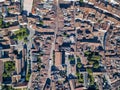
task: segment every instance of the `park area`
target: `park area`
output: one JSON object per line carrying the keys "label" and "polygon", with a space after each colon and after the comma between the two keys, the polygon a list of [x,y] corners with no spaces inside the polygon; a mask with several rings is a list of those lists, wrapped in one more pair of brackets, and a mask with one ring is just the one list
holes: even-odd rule
{"label": "park area", "polygon": [[98,67],[99,69],[99,62],[101,59],[101,57],[98,52],[86,51],[84,54],[86,58],[87,56],[88,63],[89,65],[93,65],[93,68],[97,69]]}
{"label": "park area", "polygon": [[27,38],[28,34],[29,36],[28,31],[26,28],[22,28],[19,30],[14,32],[15,36],[14,39],[16,40],[20,40],[18,41],[22,40],[26,40],[24,39]]}
{"label": "park area", "polygon": [[15,70],[15,62],[11,61],[8,61],[4,63],[4,67],[3,78],[4,81],[11,81],[11,78],[12,74]]}

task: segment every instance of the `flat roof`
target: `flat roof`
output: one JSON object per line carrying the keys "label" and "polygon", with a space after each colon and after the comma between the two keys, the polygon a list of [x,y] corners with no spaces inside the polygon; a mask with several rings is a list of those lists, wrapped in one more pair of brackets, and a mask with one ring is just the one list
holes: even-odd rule
{"label": "flat roof", "polygon": [[56,53],[55,51],[55,66],[60,66],[62,63],[62,53],[57,51]]}
{"label": "flat roof", "polygon": [[23,10],[28,11],[26,12],[31,13],[32,10],[33,0],[24,0],[23,5]]}

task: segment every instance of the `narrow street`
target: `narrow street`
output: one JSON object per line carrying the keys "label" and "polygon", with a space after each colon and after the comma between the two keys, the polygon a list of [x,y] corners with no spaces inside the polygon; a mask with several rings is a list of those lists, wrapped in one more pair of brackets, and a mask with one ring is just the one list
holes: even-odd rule
{"label": "narrow street", "polygon": [[33,39],[31,38],[34,36],[35,32],[36,31],[32,30],[32,28],[28,26],[27,28],[29,29],[30,33],[28,37],[27,48],[27,59],[29,60],[30,57],[31,65],[31,71],[32,69],[32,52],[31,51]]}
{"label": "narrow street", "polygon": [[58,23],[59,19],[58,18],[59,4],[59,0],[55,0],[56,2],[56,16],[55,20],[56,28],[55,29],[54,40],[51,46],[51,51],[50,56],[49,65],[48,76],[50,79],[51,75],[51,68],[54,63],[53,58],[53,53],[55,49],[56,37],[57,37],[58,27],[59,24]]}
{"label": "narrow street", "polygon": [[[27,65],[28,65],[30,65],[31,69],[32,72],[32,53],[31,51],[33,39],[31,38],[34,36],[35,32],[31,27],[27,26],[28,30],[29,28],[30,33],[28,37],[27,48]],[[28,90],[30,88],[31,78],[32,80],[32,75],[31,73],[30,79],[28,85]],[[29,67],[27,66],[27,72],[28,74]],[[31,63],[29,63],[29,59],[30,61]]]}

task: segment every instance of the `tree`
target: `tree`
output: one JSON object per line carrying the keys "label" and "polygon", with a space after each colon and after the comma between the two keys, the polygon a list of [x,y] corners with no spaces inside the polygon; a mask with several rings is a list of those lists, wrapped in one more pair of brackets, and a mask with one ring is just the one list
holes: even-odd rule
{"label": "tree", "polygon": [[65,77],[67,73],[67,71],[60,70],[59,74],[60,72],[60,76]]}
{"label": "tree", "polygon": [[79,83],[83,83],[84,82],[83,75],[84,74],[80,74],[78,71],[76,74],[76,75]]}
{"label": "tree", "polygon": [[27,39],[28,33],[26,28],[20,28],[20,30],[16,31],[15,30],[15,35],[17,40],[24,40],[26,37]]}
{"label": "tree", "polygon": [[91,73],[93,72],[91,68],[87,68],[86,70],[89,74],[93,74]]}
{"label": "tree", "polygon": [[98,67],[99,69],[99,62],[97,61],[95,61],[93,65],[93,67],[97,69]]}
{"label": "tree", "polygon": [[30,81],[29,80],[31,74],[29,73],[27,73],[26,76],[26,81]]}
{"label": "tree", "polygon": [[79,56],[77,56],[77,62],[80,63],[81,63],[81,60]]}
{"label": "tree", "polygon": [[68,37],[69,36],[65,31],[63,34],[64,37]]}
{"label": "tree", "polygon": [[89,60],[99,61],[101,58],[101,56],[99,55],[92,55],[91,59]]}
{"label": "tree", "polygon": [[15,90],[11,87],[13,86],[2,85],[2,90]]}
{"label": "tree", "polygon": [[91,51],[88,51],[84,52],[84,55],[87,56],[91,55]]}
{"label": "tree", "polygon": [[5,27],[9,27],[10,25],[9,21],[8,23],[5,24]]}
{"label": "tree", "polygon": [[25,44],[26,43],[29,41],[27,37],[25,37],[24,40]]}
{"label": "tree", "polygon": [[4,63],[4,71],[3,75],[2,75],[4,79],[7,78],[11,77],[12,72],[15,71],[15,62],[11,61],[8,61]]}
{"label": "tree", "polygon": [[75,60],[74,56],[69,56],[68,60],[69,58],[69,61],[74,61]]}
{"label": "tree", "polygon": [[93,86],[95,85],[92,85],[88,87],[88,90],[95,90],[97,89]]}
{"label": "tree", "polygon": [[78,72],[76,72],[76,76],[78,77],[80,73]]}
{"label": "tree", "polygon": [[37,58],[38,63],[42,63],[41,59],[42,58],[38,57]]}
{"label": "tree", "polygon": [[83,75],[84,74],[80,74],[79,77],[79,81],[78,79],[79,83],[83,83],[84,82]]}
{"label": "tree", "polygon": [[3,19],[1,17],[0,22],[0,28],[2,28],[3,23]]}
{"label": "tree", "polygon": [[42,25],[44,24],[43,21],[40,21],[39,24]]}
{"label": "tree", "polygon": [[94,63],[94,61],[89,61],[88,63],[91,65],[95,64]]}
{"label": "tree", "polygon": [[88,74],[88,77],[90,81],[90,85],[94,85],[94,79],[93,75]]}
{"label": "tree", "polygon": [[83,0],[80,0],[80,3],[83,3]]}
{"label": "tree", "polygon": [[82,67],[82,64],[81,63],[77,63],[77,67],[80,68]]}

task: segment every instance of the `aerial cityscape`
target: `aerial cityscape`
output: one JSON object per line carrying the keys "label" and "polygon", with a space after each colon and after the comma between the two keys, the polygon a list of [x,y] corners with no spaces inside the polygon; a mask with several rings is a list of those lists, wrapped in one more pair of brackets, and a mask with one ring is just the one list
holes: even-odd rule
{"label": "aerial cityscape", "polygon": [[0,0],[0,90],[120,90],[120,0]]}

